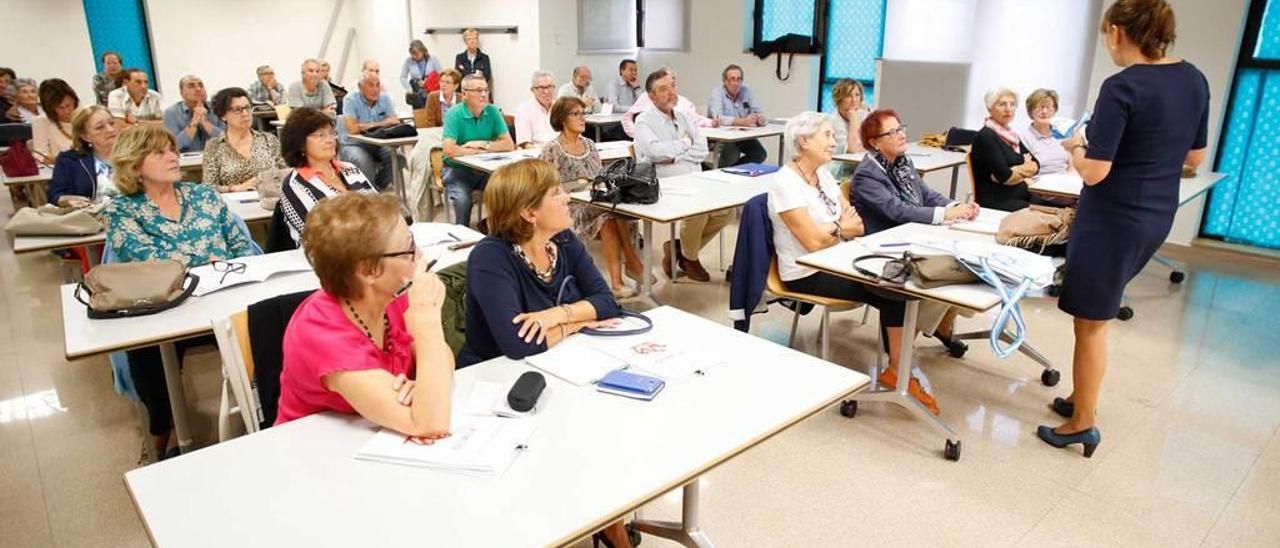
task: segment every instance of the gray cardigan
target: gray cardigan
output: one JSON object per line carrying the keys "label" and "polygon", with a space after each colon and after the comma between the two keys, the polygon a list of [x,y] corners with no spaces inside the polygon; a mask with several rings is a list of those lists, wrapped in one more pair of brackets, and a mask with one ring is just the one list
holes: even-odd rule
{"label": "gray cardigan", "polygon": [[939,224],[943,218],[945,207],[952,201],[924,184],[917,171],[911,183],[922,198],[922,206],[909,205],[901,197],[883,167],[868,154],[859,165],[853,176],[850,193],[850,200],[863,220],[868,235],[910,222],[929,224]]}

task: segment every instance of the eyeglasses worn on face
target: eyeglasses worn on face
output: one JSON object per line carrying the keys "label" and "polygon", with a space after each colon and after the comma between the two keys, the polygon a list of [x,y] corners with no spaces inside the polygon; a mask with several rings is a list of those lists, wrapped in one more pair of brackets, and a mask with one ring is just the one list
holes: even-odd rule
{"label": "eyeglasses worn on face", "polygon": [[380,254],[380,258],[391,258],[396,257],[409,256],[413,259],[416,259],[421,250],[415,245],[417,244],[411,233],[410,242],[410,248],[407,250],[395,252],[384,253]]}
{"label": "eyeglasses worn on face", "polygon": [[898,127],[877,135],[876,134],[875,138],[881,138],[897,134],[905,134],[905,130],[907,129],[907,125],[902,125]]}
{"label": "eyeglasses worn on face", "polygon": [[228,112],[235,114],[241,114],[250,113],[253,109],[252,105],[246,105],[248,106],[233,107],[228,109]]}
{"label": "eyeglasses worn on face", "polygon": [[466,89],[465,91],[478,94],[488,94],[489,90],[486,88],[472,88],[470,89]]}
{"label": "eyeglasses worn on face", "polygon": [[555,89],[555,85],[542,85],[540,86],[533,86],[531,89],[538,91],[552,90]]}
{"label": "eyeglasses worn on face", "polygon": [[572,111],[568,113],[568,116],[573,117],[582,118],[580,117],[585,117],[585,112],[580,110],[576,111]]}

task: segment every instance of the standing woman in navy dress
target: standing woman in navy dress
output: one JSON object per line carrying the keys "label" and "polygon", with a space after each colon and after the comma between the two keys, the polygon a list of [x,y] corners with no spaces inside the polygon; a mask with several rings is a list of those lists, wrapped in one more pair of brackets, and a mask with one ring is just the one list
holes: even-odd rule
{"label": "standing woman in navy dress", "polygon": [[1166,56],[1175,38],[1174,14],[1165,0],[1117,0],[1105,13],[1100,30],[1114,63],[1124,69],[1103,81],[1085,136],[1078,135],[1062,143],[1084,183],[1067,253],[1066,277],[1058,307],[1074,317],[1073,393],[1066,399],[1056,398],[1051,408],[1068,420],[1059,427],[1039,426],[1038,437],[1056,448],[1081,443],[1088,458],[1101,440],[1095,414],[1106,365],[1108,322],[1117,315],[1125,285],[1143,268],[1169,234],[1177,206],[1182,165],[1197,166],[1206,158],[1209,87],[1203,74],[1189,62]]}

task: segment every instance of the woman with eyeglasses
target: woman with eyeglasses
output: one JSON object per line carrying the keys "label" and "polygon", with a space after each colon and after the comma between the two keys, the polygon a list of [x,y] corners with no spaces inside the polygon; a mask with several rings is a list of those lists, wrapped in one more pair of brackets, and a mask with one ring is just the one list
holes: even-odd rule
{"label": "woman with eyeglasses", "polygon": [[357,414],[381,426],[430,441],[449,435],[454,358],[442,332],[441,311],[446,289],[434,273],[430,273],[393,196],[353,193],[323,201],[312,210],[303,233],[303,247],[322,287],[304,300],[296,310],[285,331],[277,426],[322,411]]}
{"label": "woman with eyeglasses", "polygon": [[1040,165],[1040,174],[1049,174],[1066,172],[1071,168],[1069,158],[1061,143],[1060,137],[1055,134],[1051,124],[1058,111],[1059,96],[1055,91],[1048,89],[1037,89],[1030,94],[1025,103],[1027,113],[1031,118],[1031,122],[1019,134],[1025,144]]}
{"label": "woman with eyeglasses", "polygon": [[[836,145],[835,133],[828,117],[818,112],[804,112],[790,119],[785,128],[785,138],[794,151],[793,157],[778,172],[768,193],[768,209],[773,228],[773,239],[779,276],[786,287],[792,291],[860,302],[879,309],[881,328],[888,344],[889,366],[880,377],[882,383],[895,385],[906,303],[871,292],[864,285],[797,264],[799,257],[863,235],[865,230],[863,219],[842,193],[832,174],[824,166],[830,162]],[[938,413],[936,402],[913,377],[910,392],[934,413]]]}
{"label": "woman with eyeglasses", "polygon": [[[143,124],[124,130],[116,140],[110,162],[114,169],[114,185],[122,195],[111,200],[104,210],[106,241],[118,262],[174,260],[191,267],[256,254],[256,250],[239,220],[211,187],[199,183],[181,182],[176,139],[160,125]],[[156,454],[163,458],[175,453],[167,451],[173,424],[159,347],[150,347],[127,352],[130,371],[139,398],[146,408]],[[183,349],[202,342],[198,339],[178,342],[177,346],[180,360]]]}
{"label": "woman with eyeglasses", "polygon": [[[564,190],[570,193],[588,189],[602,169],[602,162],[594,142],[584,136],[586,105],[585,101],[576,97],[562,97],[555,100],[550,113],[550,123],[558,136],[543,146],[539,158],[555,166]],[[644,272],[642,260],[632,244],[631,231],[634,221],[624,217],[610,214],[598,208],[570,203],[574,233],[583,240],[600,239],[613,295],[619,299],[634,297],[638,293],[623,281],[624,257],[627,275],[640,284],[643,275],[651,275]]]}
{"label": "woman with eyeglasses", "polygon": [[[956,202],[945,197],[926,185],[907,153],[908,139],[905,126],[895,111],[886,109],[870,112],[859,127],[859,137],[867,154],[854,173],[850,190],[851,200],[862,214],[867,235],[908,223],[936,224],[976,218],[981,208],[977,204]],[[952,338],[956,312],[948,307],[922,303],[917,326],[920,332],[931,333],[954,355],[963,355],[968,345]]]}
{"label": "woman with eyeglasses", "polygon": [[285,167],[280,151],[279,139],[273,134],[253,129],[252,105],[247,91],[237,87],[222,89],[213,97],[212,106],[215,115],[226,123],[226,131],[210,140],[206,145],[203,157],[203,181],[213,186],[220,192],[232,192],[256,190],[259,173],[266,170]]}
{"label": "woman with eyeglasses", "polygon": [[323,112],[307,106],[293,110],[281,132],[281,153],[286,164],[294,169],[284,178],[279,205],[294,242],[299,243],[309,211],[324,199],[349,192],[374,193],[378,192],[359,168],[352,164],[337,160],[337,138],[334,119]]}

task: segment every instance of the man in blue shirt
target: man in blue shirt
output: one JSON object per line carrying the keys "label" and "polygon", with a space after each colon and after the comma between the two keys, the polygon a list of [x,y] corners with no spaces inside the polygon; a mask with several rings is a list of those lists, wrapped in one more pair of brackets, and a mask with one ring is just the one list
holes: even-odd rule
{"label": "man in blue shirt", "polygon": [[[743,71],[741,67],[731,64],[722,71],[722,85],[712,90],[707,116],[720,122],[721,127],[763,127],[766,123],[761,107],[755,100],[750,88],[744,83]],[[758,140],[753,139],[733,143],[723,142],[719,143],[720,155],[718,165],[722,167],[747,163],[763,163],[767,158],[767,152]]]}
{"label": "man in blue shirt", "polygon": [[393,126],[400,123],[389,95],[382,92],[381,82],[377,73],[365,72],[359,83],[359,92],[345,96],[341,121],[338,125],[341,145],[340,158],[356,165],[379,190],[387,188],[393,177],[391,155],[395,153],[392,147],[384,147],[355,141],[352,136],[383,127]]}
{"label": "man in blue shirt", "polygon": [[164,127],[176,137],[180,153],[202,152],[207,142],[224,132],[224,124],[212,111],[211,105],[207,102],[207,93],[201,79],[192,75],[182,77],[179,84],[182,101],[171,106],[164,111],[163,120]]}

